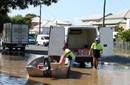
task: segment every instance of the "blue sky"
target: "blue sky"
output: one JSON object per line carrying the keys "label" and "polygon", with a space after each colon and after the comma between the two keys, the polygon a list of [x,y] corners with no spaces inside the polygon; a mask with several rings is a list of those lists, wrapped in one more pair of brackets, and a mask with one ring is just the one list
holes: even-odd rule
{"label": "blue sky", "polygon": [[[91,16],[91,15],[95,15],[102,14],[103,8],[103,2],[104,0],[59,0],[58,3],[54,4],[53,3],[50,7],[42,5],[42,19],[52,19],[57,18],[61,19],[70,20],[79,19]],[[130,0],[106,0],[107,1],[106,6],[106,13],[111,13],[109,12],[114,13],[121,12],[121,11],[130,9]],[[30,6],[28,9],[22,10],[11,10],[9,14],[11,16],[19,15],[19,14],[24,16],[25,15],[29,13],[30,13],[34,14],[39,15],[39,6],[34,8],[35,7]]]}

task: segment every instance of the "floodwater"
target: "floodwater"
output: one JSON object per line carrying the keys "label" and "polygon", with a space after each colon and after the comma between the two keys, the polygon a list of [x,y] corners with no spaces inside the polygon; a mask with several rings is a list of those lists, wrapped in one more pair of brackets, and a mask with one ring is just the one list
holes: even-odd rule
{"label": "floodwater", "polygon": [[[14,56],[4,55],[0,55],[0,85],[130,85],[130,81],[129,83],[130,77],[130,67],[125,65],[116,64],[110,63],[106,63],[102,65],[100,64],[98,69],[97,70],[90,68],[72,68],[70,74],[68,78],[57,78],[39,77],[29,77],[25,68],[27,61],[29,57],[30,56]],[[31,56],[33,56],[32,54]]]}

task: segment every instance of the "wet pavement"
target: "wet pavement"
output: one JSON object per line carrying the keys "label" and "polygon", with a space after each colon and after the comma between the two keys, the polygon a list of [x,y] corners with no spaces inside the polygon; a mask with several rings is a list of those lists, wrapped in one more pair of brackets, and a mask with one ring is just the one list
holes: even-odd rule
{"label": "wet pavement", "polygon": [[[96,70],[97,69],[87,68],[80,68],[76,67],[72,68],[70,74],[68,78],[61,77],[61,78],[37,77],[29,77],[25,68],[27,61],[30,57],[37,56],[33,54],[25,54],[25,56],[17,56],[1,55],[0,53],[0,85],[130,85],[130,81],[129,83],[130,77],[130,67],[127,63],[127,65],[123,64],[117,64],[105,62],[101,64],[99,64],[99,68]],[[88,65],[89,67],[89,64]]]}

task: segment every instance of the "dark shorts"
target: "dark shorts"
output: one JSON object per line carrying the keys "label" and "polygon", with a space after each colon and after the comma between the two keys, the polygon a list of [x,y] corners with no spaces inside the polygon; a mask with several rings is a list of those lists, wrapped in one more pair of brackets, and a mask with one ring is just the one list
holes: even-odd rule
{"label": "dark shorts", "polygon": [[93,52],[93,56],[96,58],[100,58],[100,50],[98,50],[94,49]]}

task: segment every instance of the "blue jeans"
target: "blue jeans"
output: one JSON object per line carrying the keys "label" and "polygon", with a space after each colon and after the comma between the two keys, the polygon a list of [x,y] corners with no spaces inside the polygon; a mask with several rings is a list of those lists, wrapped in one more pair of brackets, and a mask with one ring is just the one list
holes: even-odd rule
{"label": "blue jeans", "polygon": [[73,66],[74,65],[74,61],[76,60],[73,59],[71,60],[70,61],[70,66]]}

